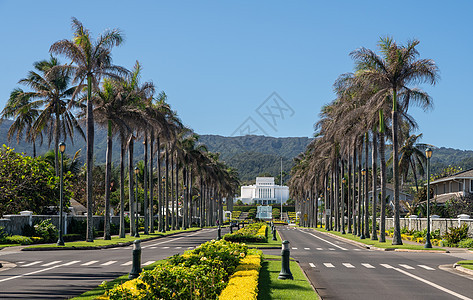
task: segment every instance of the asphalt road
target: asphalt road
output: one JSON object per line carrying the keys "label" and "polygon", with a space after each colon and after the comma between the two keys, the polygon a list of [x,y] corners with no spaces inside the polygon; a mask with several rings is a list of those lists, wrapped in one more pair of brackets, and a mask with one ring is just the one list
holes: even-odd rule
{"label": "asphalt road", "polygon": [[[16,266],[7,270],[0,268],[0,299],[63,299],[76,296],[95,287],[105,280],[110,280],[130,272],[131,268],[132,246],[98,250],[73,250],[51,251],[21,251],[6,248],[0,251],[0,261],[12,263]],[[142,243],[142,265],[146,265],[192,248],[217,237],[217,229],[205,229],[195,232],[183,233]],[[222,228],[222,235],[229,229]]]}
{"label": "asphalt road", "polygon": [[[422,253],[369,250],[330,236],[308,229],[297,229],[289,227],[279,229],[281,238],[290,241],[291,256],[298,261],[312,284],[323,299],[397,299],[473,299],[473,276],[464,275],[455,271],[451,268],[452,264],[461,259],[473,259],[473,253]],[[265,250],[264,252],[270,254],[280,254],[280,250]]]}

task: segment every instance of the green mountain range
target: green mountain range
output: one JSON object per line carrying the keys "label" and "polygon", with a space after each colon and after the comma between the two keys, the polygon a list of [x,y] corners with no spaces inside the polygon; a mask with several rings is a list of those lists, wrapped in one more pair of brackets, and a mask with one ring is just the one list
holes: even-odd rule
{"label": "green mountain range", "polygon": [[[283,183],[290,177],[288,175],[293,164],[293,158],[304,151],[311,139],[307,137],[293,137],[279,138],[253,135],[229,137],[214,135],[201,135],[199,141],[207,146],[209,151],[220,153],[220,158],[230,166],[236,168],[243,183],[253,183],[257,175],[262,175],[279,177],[282,158]],[[462,167],[464,171],[473,167],[473,151],[440,147],[435,149],[432,158],[432,174],[449,165]],[[12,121],[5,121],[0,126],[0,143],[14,148],[18,152],[24,152],[28,155],[32,155],[32,145],[21,141],[17,144],[15,139],[7,143],[7,132]],[[94,156],[97,164],[105,163],[106,141],[106,130],[96,126]],[[66,141],[67,148],[65,152],[71,156],[78,150],[82,148],[82,159],[85,154],[85,142],[80,136],[76,136],[73,145],[70,141]],[[135,159],[140,161],[143,157],[143,147],[141,142],[136,142],[135,147]],[[120,152],[119,147],[119,141],[114,139],[113,160],[118,163]],[[45,153],[49,148],[46,138],[42,145],[37,145],[37,151],[38,155]]]}

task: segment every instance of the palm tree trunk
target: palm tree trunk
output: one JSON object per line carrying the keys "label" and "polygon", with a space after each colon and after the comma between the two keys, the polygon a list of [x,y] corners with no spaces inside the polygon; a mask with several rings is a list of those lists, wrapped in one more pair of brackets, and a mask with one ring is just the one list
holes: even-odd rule
{"label": "palm tree trunk", "polygon": [[361,142],[359,151],[358,152],[358,217],[357,228],[358,236],[362,237],[362,226],[363,222],[362,217],[362,204],[363,200],[362,187],[363,180],[362,173],[362,160],[363,142],[361,137]]}
{"label": "palm tree trunk", "polygon": [[186,229],[187,223],[187,196],[188,198],[187,191],[188,180],[187,175],[187,171],[185,166],[182,167],[182,171],[183,189],[183,196],[182,215],[182,228],[185,229]]}
{"label": "palm tree trunk", "polygon": [[33,158],[36,158],[36,144],[34,139],[33,142]]}
{"label": "palm tree trunk", "polygon": [[153,147],[154,141],[154,130],[151,130],[150,135],[150,151],[149,172],[149,205],[148,210],[149,216],[148,216],[150,228],[150,233],[154,233],[155,232],[154,225],[154,190],[153,169],[153,165],[154,157],[153,158],[154,151]]}
{"label": "palm tree trunk", "polygon": [[416,173],[416,169],[414,163],[412,159],[408,159],[410,160],[411,167],[413,174],[415,182],[416,188],[416,192],[420,191],[419,190],[418,186],[418,182]]}
{"label": "palm tree trunk", "polygon": [[91,96],[92,90],[92,78],[90,74],[87,77],[88,88],[87,86],[87,99],[86,128],[87,134],[86,157],[86,174],[87,196],[87,227],[86,242],[94,242],[93,229],[94,228],[93,219],[94,210],[93,207],[94,203],[93,196],[93,156],[94,134],[94,126],[93,109]]}
{"label": "palm tree trunk", "polygon": [[170,223],[169,220],[170,213],[169,212],[169,183],[168,185],[169,179],[169,156],[168,147],[166,144],[165,151],[165,200],[165,227],[164,232],[168,231]]}
{"label": "palm tree trunk", "polygon": [[[394,187],[394,233],[392,243],[392,245],[402,245],[402,240],[400,230],[400,214],[399,191],[399,164],[398,129],[398,115],[397,111],[393,106],[392,117],[392,127],[393,161],[393,165]],[[393,93],[393,101],[396,102],[396,90]]]}
{"label": "palm tree trunk", "polygon": [[176,230],[179,229],[179,166],[177,157],[176,156],[175,171],[175,208],[173,205],[173,211],[175,215],[174,216],[175,220],[174,222],[174,226]]}
{"label": "palm tree trunk", "polygon": [[329,220],[329,215],[330,209],[329,211],[330,202],[328,198],[329,197],[328,188],[328,174],[326,173],[324,173],[324,195],[325,221],[325,229],[328,231],[330,231]]}
{"label": "palm tree trunk", "polygon": [[357,201],[356,200],[357,196],[356,185],[356,172],[357,152],[356,153],[357,146],[355,142],[353,145],[353,149],[352,166],[353,164],[352,182],[353,198],[352,203],[353,231],[353,235],[358,235],[358,232],[356,214],[357,210],[356,209],[356,205]]}
{"label": "palm tree trunk", "polygon": [[129,192],[129,208],[130,230],[130,235],[133,236],[135,235],[137,228],[135,228],[135,218],[134,195],[134,180],[133,155],[134,139],[133,135],[131,135],[128,141],[128,158]]}
{"label": "palm tree trunk", "polygon": [[107,142],[106,159],[105,182],[105,204],[104,227],[104,240],[111,240],[110,225],[110,200],[111,178],[111,172],[112,150],[112,124],[110,120],[108,122]]}
{"label": "palm tree trunk", "polygon": [[[174,158],[174,153],[171,153],[171,162],[170,160],[171,168],[171,182],[170,180],[171,186],[171,197],[170,195],[171,202],[171,230],[175,230],[175,220],[174,216],[175,212],[174,193],[174,172],[176,168],[175,169]],[[176,193],[177,195],[177,191],[176,189]]]}
{"label": "palm tree trunk", "polygon": [[380,141],[379,150],[380,158],[381,192],[381,197],[380,201],[381,205],[380,210],[381,208],[380,217],[380,233],[379,242],[385,242],[385,215],[386,207],[385,209],[386,199],[386,170],[385,147],[385,138],[384,127],[379,135],[379,143]]}
{"label": "palm tree trunk", "polygon": [[193,213],[196,211],[195,206],[193,210],[193,205],[192,192],[193,180],[192,171],[192,167],[190,167],[188,176],[188,180],[189,182],[187,187],[188,193],[187,201],[189,206],[188,220],[187,224],[187,228],[191,228],[192,227],[192,223]]}
{"label": "palm tree trunk", "polygon": [[126,148],[125,142],[123,136],[121,139],[121,145],[120,166],[120,238],[125,238],[126,233],[125,232],[125,222],[124,213],[125,199],[124,201],[125,195],[125,188],[124,190],[125,184],[125,156]]}
{"label": "palm tree trunk", "polygon": [[165,183],[162,181],[161,172],[161,166],[160,139],[158,135],[157,137],[156,143],[157,145],[157,160],[158,182],[158,202],[157,207],[158,213],[157,211],[158,217],[158,231],[163,232],[163,214],[162,216],[163,208],[163,204],[164,200],[163,193],[164,187],[161,185]]}
{"label": "palm tree trunk", "polygon": [[372,150],[372,186],[373,195],[372,202],[372,232],[371,239],[373,240],[377,240],[377,228],[376,224],[377,196],[377,135],[376,129],[371,132],[373,133]]}
{"label": "palm tree trunk", "polygon": [[203,221],[204,215],[204,204],[203,199],[204,195],[203,186],[203,179],[201,174],[200,177],[200,191],[199,204],[200,202],[199,209],[199,225],[202,229],[204,226],[204,219]]}
{"label": "palm tree trunk", "polygon": [[344,190],[345,186],[343,183],[344,173],[345,166],[344,165],[344,161],[342,158],[341,163],[341,179],[342,177],[341,186],[341,227],[340,232],[341,230],[342,234],[345,234],[345,220],[344,216],[345,204],[345,194]]}
{"label": "palm tree trunk", "polygon": [[[331,174],[330,191],[330,226],[331,230],[334,230],[333,224],[334,212],[334,173],[332,168]],[[335,229],[336,231],[336,228]]]}
{"label": "palm tree trunk", "polygon": [[364,199],[364,228],[365,238],[369,238],[370,236],[369,223],[369,206],[368,191],[369,187],[368,182],[369,184],[368,175],[368,160],[369,150],[368,152],[369,145],[369,141],[368,132],[366,132],[365,135],[365,164],[366,174],[364,180],[365,180]]}
{"label": "palm tree trunk", "polygon": [[348,230],[347,233],[352,233],[352,222],[351,215],[352,217],[351,210],[352,206],[351,204],[353,200],[352,198],[353,194],[353,192],[351,188],[352,186],[351,181],[352,183],[352,179],[351,175],[352,171],[352,162],[350,154],[350,146],[348,149],[348,157],[347,162],[348,166],[347,183],[347,190],[348,194],[347,207]]}
{"label": "palm tree trunk", "polygon": [[143,175],[143,179],[144,201],[144,206],[143,210],[144,216],[144,234],[148,234],[149,232],[149,222],[148,217],[149,215],[147,211],[148,207],[148,195],[147,180],[148,174],[147,170],[148,166],[148,136],[146,131],[145,129],[144,136],[145,134],[143,146],[144,146],[144,162],[143,167],[144,171]]}

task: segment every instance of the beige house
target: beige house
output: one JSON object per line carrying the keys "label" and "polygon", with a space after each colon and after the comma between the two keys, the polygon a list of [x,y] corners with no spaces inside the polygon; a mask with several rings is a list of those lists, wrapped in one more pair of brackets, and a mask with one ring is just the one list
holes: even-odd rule
{"label": "beige house", "polygon": [[441,178],[430,182],[431,190],[433,189],[434,197],[433,195],[433,200],[440,204],[443,204],[449,200],[455,198],[467,195],[469,193],[473,193],[473,169],[468,170],[460,172],[455,174],[448,177]]}

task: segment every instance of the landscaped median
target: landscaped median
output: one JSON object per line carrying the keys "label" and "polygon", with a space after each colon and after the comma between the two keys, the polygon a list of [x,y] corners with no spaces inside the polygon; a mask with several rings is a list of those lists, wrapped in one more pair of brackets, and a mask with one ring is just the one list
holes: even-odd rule
{"label": "landscaped median", "polygon": [[445,251],[445,249],[437,248],[431,248],[427,249],[422,245],[402,244],[404,245],[392,245],[391,241],[381,242],[376,240],[372,240],[369,238],[361,239],[357,236],[355,236],[351,233],[343,234],[337,231],[328,231],[323,228],[311,228],[318,231],[338,236],[361,244],[371,249],[402,251]]}
{"label": "landscaped median", "polygon": [[268,227],[267,223],[263,222],[255,222],[248,225],[231,234],[226,234],[223,238],[228,241],[237,242],[242,242],[246,243],[249,248],[266,249],[281,249],[281,240],[278,233],[276,231],[276,242],[268,238]]}
{"label": "landscaped median", "polygon": [[66,242],[64,246],[58,246],[55,244],[42,244],[30,246],[20,249],[23,251],[37,251],[60,250],[82,250],[101,249],[117,247],[122,247],[132,245],[134,240],[141,240],[142,242],[159,238],[176,234],[184,232],[191,232],[201,230],[195,227],[184,230],[176,230],[168,231],[164,233],[140,234],[139,238],[132,236],[128,235],[124,238],[120,238],[117,236],[112,236],[111,240],[96,239],[92,242],[81,241],[71,242]]}
{"label": "landscaped median", "polygon": [[473,260],[461,260],[463,261],[459,261],[453,265],[454,268],[462,272],[466,273],[470,275],[473,275]]}

